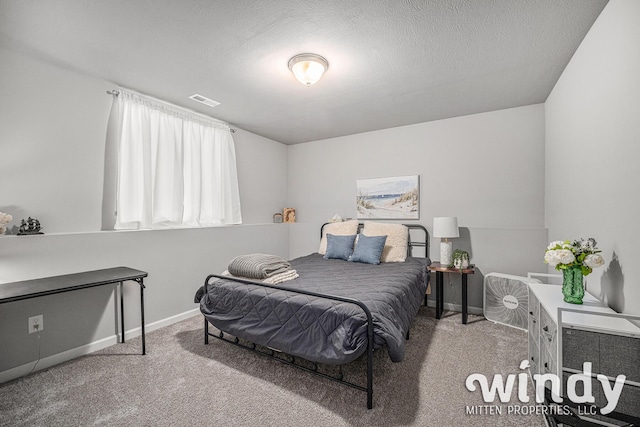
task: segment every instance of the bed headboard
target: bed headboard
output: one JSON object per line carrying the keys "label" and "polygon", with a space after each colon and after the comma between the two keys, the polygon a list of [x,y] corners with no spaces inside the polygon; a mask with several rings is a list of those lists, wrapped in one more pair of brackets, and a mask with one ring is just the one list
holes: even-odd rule
{"label": "bed headboard", "polygon": [[[423,226],[419,224],[404,224],[409,230],[408,237],[407,256],[413,256],[413,247],[424,247],[425,258],[429,258],[429,234],[427,229]],[[322,239],[324,227],[331,223],[324,223],[321,227],[320,236]],[[358,233],[360,233],[365,224],[359,222],[358,227]],[[414,231],[414,234],[418,234],[418,240],[412,240],[412,231]]]}

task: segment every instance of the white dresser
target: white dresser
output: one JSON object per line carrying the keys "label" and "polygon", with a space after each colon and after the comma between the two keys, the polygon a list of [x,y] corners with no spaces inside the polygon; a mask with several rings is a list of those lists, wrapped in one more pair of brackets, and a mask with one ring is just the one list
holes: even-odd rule
{"label": "white dresser", "polygon": [[560,285],[529,284],[529,358],[531,374],[555,374],[562,378],[563,390],[569,375],[582,372],[584,362],[592,362],[592,387],[597,406],[604,406],[604,396],[599,388],[601,384],[594,378],[598,374],[604,374],[612,381],[621,373],[627,377],[616,411],[636,417],[640,417],[640,328],[627,319],[631,317],[639,320],[640,317],[618,314],[591,295],[586,292],[581,305],[564,303]]}

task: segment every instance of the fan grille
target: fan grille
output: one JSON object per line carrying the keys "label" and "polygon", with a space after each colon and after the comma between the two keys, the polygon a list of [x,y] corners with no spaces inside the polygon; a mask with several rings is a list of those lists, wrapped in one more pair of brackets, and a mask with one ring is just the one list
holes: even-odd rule
{"label": "fan grille", "polygon": [[528,326],[528,284],[540,282],[534,279],[529,279],[525,277],[513,276],[496,273],[490,273],[485,276],[484,283],[484,315],[488,320],[523,330],[527,330]]}

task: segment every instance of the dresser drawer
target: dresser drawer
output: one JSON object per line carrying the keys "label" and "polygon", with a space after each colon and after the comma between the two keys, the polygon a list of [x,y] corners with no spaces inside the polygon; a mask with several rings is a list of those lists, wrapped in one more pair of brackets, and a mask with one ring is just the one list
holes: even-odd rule
{"label": "dresser drawer", "polygon": [[528,304],[529,314],[530,318],[539,319],[539,302],[537,298],[533,292],[529,288],[528,295]]}
{"label": "dresser drawer", "polygon": [[[621,395],[615,410],[619,412],[637,417],[640,417],[640,387],[631,385],[626,383],[623,387]],[[609,387],[613,386],[611,383]]]}
{"label": "dresser drawer", "polygon": [[543,307],[540,310],[540,322],[539,326],[540,330],[540,348],[553,348],[557,349],[557,325],[552,318]]}
{"label": "dresser drawer", "polygon": [[584,362],[592,362],[592,373],[601,373],[599,358],[600,360],[599,349],[599,338],[597,333],[575,329],[563,328],[563,368],[573,369],[578,371],[582,371]]}
{"label": "dresser drawer", "polygon": [[539,366],[540,358],[540,353],[538,344],[532,340],[530,335],[529,344],[529,357],[530,371],[531,375],[539,374],[540,372]]}
{"label": "dresser drawer", "polygon": [[[625,384],[623,388],[615,410],[616,412],[636,417],[640,417],[640,405],[637,404],[640,402],[640,387],[629,384]],[[605,407],[608,402],[600,381],[595,378],[591,378],[591,392],[595,400],[594,404],[600,408]],[[580,396],[584,395],[583,381],[579,381],[575,384],[576,390],[576,394]],[[570,373],[563,373],[563,379],[564,383],[562,388],[566,390],[566,386]],[[613,425],[610,419],[600,417],[605,421],[610,422],[602,425]],[[609,388],[614,387],[610,381]]]}
{"label": "dresser drawer", "polygon": [[621,374],[625,375],[628,381],[633,381],[640,384],[640,338],[636,338],[624,336],[607,334],[601,334],[599,339],[600,359],[599,373],[614,377]]}
{"label": "dresser drawer", "polygon": [[529,341],[534,343],[539,347],[539,304],[537,299],[533,293],[529,289],[528,312],[528,325]]}
{"label": "dresser drawer", "polygon": [[538,344],[539,342],[539,320],[530,315],[529,314],[528,325],[528,331],[531,341],[531,339]]}
{"label": "dresser drawer", "polygon": [[543,375],[548,373],[553,374],[557,374],[557,356],[554,348],[542,348],[540,354],[541,357],[539,370]]}

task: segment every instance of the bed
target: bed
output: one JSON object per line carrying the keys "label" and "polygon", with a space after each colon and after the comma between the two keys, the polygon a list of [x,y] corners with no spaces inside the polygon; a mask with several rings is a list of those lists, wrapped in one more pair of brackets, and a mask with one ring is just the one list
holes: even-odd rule
{"label": "bed", "polygon": [[[402,362],[411,324],[424,298],[428,282],[428,232],[423,226],[414,224],[397,226],[406,227],[405,244],[390,250],[405,250],[402,261],[378,263],[354,262],[341,258],[327,258],[332,252],[332,245],[336,238],[324,229],[331,229],[332,225],[324,224],[321,230],[321,242],[330,239],[324,253],[315,253],[289,261],[291,268],[299,275],[296,279],[274,285],[259,281],[217,274],[209,275],[195,297],[204,316],[204,331],[205,345],[211,336],[256,351],[257,345],[270,349],[270,356],[279,351],[290,356],[276,359],[318,374],[318,364],[340,365],[352,362],[366,354],[367,360],[367,386],[363,387],[337,378],[330,378],[367,392],[367,408],[372,408],[373,351],[385,348],[393,362]],[[356,223],[358,238],[355,244],[356,248],[367,238],[367,227],[372,224],[368,221],[364,224]],[[415,246],[424,247],[424,257],[412,257]],[[209,323],[222,332],[215,334],[209,333]],[[295,358],[301,358],[313,364],[297,364]],[[411,235],[421,234],[419,241],[412,241]],[[384,232],[386,225],[373,225]],[[252,344],[243,345],[241,340]],[[383,250],[390,249],[388,243]]]}

